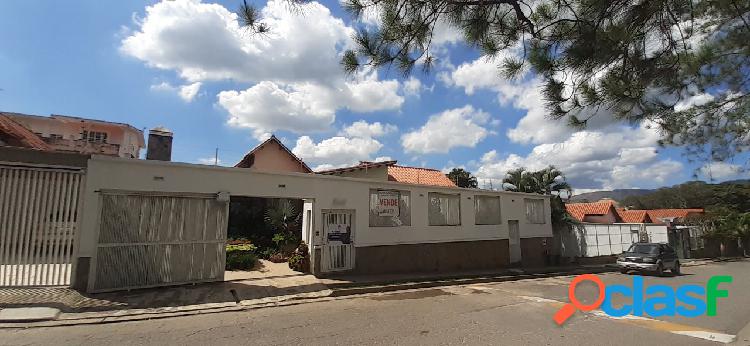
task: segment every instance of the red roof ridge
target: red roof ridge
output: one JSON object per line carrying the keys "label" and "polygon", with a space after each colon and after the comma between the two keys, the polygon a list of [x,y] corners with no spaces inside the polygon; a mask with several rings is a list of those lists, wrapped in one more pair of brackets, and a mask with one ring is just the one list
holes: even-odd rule
{"label": "red roof ridge", "polygon": [[429,171],[434,171],[443,173],[442,172],[442,171],[437,169],[422,167],[407,166],[399,165],[394,164],[393,167],[407,168],[410,169],[417,169]]}

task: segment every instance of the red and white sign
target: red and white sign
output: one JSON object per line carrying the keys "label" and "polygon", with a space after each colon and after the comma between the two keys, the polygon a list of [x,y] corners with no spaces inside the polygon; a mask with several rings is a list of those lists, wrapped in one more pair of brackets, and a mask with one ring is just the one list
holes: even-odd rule
{"label": "red and white sign", "polygon": [[395,191],[378,191],[378,203],[377,208],[378,216],[393,217],[399,216],[399,192]]}

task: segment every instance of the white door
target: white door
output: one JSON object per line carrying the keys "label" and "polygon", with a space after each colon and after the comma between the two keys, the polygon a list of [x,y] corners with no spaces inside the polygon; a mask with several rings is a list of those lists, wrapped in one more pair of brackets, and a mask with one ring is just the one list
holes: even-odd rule
{"label": "white door", "polygon": [[323,212],[324,228],[324,237],[322,250],[322,271],[326,272],[350,270],[354,268],[354,247],[353,243],[354,237],[354,211],[328,211]]}
{"label": "white door", "polygon": [[520,235],[519,222],[516,220],[508,220],[509,230],[509,249],[510,263],[516,263],[521,262],[521,252]]}

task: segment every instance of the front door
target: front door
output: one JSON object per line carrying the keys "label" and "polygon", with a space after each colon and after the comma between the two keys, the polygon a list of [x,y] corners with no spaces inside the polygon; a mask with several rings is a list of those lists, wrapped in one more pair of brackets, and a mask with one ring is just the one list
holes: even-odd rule
{"label": "front door", "polygon": [[346,210],[342,211],[323,211],[324,228],[322,253],[321,268],[323,272],[343,271],[354,269],[354,210]]}
{"label": "front door", "polygon": [[510,263],[517,263],[521,262],[521,254],[520,233],[519,224],[518,220],[508,220],[509,232],[509,249]]}

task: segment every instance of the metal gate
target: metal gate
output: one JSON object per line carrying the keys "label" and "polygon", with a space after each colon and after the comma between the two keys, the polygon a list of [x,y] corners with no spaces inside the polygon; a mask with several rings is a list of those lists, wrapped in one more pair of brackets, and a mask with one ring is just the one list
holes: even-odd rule
{"label": "metal gate", "polygon": [[324,244],[322,248],[322,272],[342,271],[354,269],[354,248],[353,244],[354,236],[354,211],[328,211],[323,213],[324,227]]}
{"label": "metal gate", "polygon": [[158,194],[143,192],[102,192],[100,223],[96,257],[92,265],[94,281],[90,281],[89,292],[96,292],[224,280],[225,250],[229,202],[217,200],[217,195]]}
{"label": "metal gate", "polygon": [[83,174],[80,168],[57,168],[18,166],[3,163],[0,167],[0,286],[46,286],[70,284],[71,270],[79,209],[79,196],[82,185]]}

